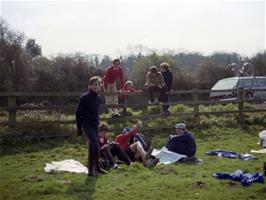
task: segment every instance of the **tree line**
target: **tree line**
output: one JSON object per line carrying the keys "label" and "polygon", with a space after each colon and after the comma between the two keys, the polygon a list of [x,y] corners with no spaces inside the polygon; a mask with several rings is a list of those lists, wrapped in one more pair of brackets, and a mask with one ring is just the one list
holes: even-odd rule
{"label": "tree line", "polygon": [[[41,46],[36,43],[35,39],[29,38],[24,34],[20,32],[12,30],[4,20],[0,17],[0,92],[13,90],[20,91],[79,91],[86,90],[89,78],[94,75],[103,76],[106,68],[112,63],[112,58],[107,55],[102,56],[95,54],[76,53],[70,54],[59,54],[51,57],[43,56]],[[146,73],[151,65],[158,65],[163,62],[168,62],[174,78],[173,85],[173,90],[198,88],[201,89],[208,89],[212,87],[214,83],[223,78],[230,77],[234,75],[226,66],[231,63],[239,63],[244,60],[250,62],[254,67],[255,75],[266,76],[266,51],[258,53],[250,58],[242,56],[236,53],[230,53],[218,52],[208,56],[205,56],[199,53],[182,52],[159,54],[154,51],[148,55],[143,55],[139,52],[134,55],[128,55],[121,58],[126,78],[134,82],[136,88],[140,89],[144,87]]]}

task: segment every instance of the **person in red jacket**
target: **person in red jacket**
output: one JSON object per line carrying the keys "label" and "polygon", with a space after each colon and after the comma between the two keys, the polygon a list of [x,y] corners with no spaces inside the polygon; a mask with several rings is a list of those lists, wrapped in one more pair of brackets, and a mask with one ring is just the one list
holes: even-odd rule
{"label": "person in red jacket", "polygon": [[[118,95],[116,94],[110,94],[110,92],[117,92],[117,86],[116,81],[119,80],[120,82],[120,87],[122,87],[124,83],[124,77],[122,68],[121,65],[120,67],[121,63],[119,59],[114,59],[112,65],[108,67],[104,77],[103,80],[103,87],[105,94],[106,105],[107,104],[118,104]],[[121,115],[119,113],[118,108],[109,108],[108,110],[112,115],[112,117],[121,117]]]}
{"label": "person in red jacket", "polygon": [[132,161],[139,160],[141,161],[146,165],[152,151],[152,148],[148,148],[150,149],[146,152],[143,147],[141,143],[138,141],[132,144],[129,143],[129,139],[137,134],[142,126],[143,126],[143,123],[140,121],[138,121],[129,131],[124,133],[122,132],[121,134],[117,135],[115,141],[118,143],[122,150],[124,150],[128,156]]}
{"label": "person in red jacket", "polygon": [[[134,88],[134,83],[131,81],[129,80],[125,82],[121,90],[119,91],[125,93],[130,93],[139,92],[142,90],[138,90]],[[124,105],[126,106],[127,104],[127,100],[128,96],[126,95],[119,95],[119,104]]]}

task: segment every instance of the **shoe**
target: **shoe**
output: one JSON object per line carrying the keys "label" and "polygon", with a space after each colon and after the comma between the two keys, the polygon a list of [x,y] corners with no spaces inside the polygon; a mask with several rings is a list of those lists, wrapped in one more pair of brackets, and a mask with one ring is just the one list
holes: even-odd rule
{"label": "shoe", "polygon": [[97,169],[98,173],[101,174],[107,174],[109,173],[105,170],[101,168]]}
{"label": "shoe", "polygon": [[120,166],[118,164],[114,164],[113,167],[115,169],[120,169]]}
{"label": "shoe", "polygon": [[96,177],[97,175],[97,174],[93,172],[90,172],[86,175],[89,177]]}
{"label": "shoe", "polygon": [[123,116],[122,115],[118,113],[114,115],[119,118]]}
{"label": "shoe", "polygon": [[153,159],[150,161],[150,166],[154,166],[159,163],[159,159],[157,158]]}
{"label": "shoe", "polygon": [[162,112],[164,113],[162,114],[166,115],[170,115],[171,113],[171,112],[167,110]]}
{"label": "shoe", "polygon": [[148,103],[150,104],[153,104],[154,102],[150,100],[149,101]]}
{"label": "shoe", "polygon": [[146,153],[145,158],[145,160],[148,160],[150,158],[153,151],[153,148],[151,146]]}

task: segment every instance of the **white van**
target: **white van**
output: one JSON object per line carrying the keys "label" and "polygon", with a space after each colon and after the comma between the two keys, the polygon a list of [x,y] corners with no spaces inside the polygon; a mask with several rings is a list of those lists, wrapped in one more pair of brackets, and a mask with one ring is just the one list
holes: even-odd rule
{"label": "white van", "polygon": [[[258,76],[256,77],[250,76],[246,77],[235,77],[223,79],[219,80],[211,89],[212,90],[230,90],[242,88],[247,89],[266,89],[266,76]],[[210,98],[215,99],[228,99],[232,98],[233,99],[237,97],[237,93],[235,91],[225,92],[218,92],[211,91],[210,94]],[[251,98],[262,99],[266,100],[266,91],[249,91],[251,92],[247,92],[245,97]]]}

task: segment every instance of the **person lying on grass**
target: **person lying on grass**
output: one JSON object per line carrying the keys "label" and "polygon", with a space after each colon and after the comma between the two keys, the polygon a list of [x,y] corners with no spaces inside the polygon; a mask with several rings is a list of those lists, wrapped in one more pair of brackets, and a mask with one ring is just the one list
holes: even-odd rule
{"label": "person lying on grass", "polygon": [[[100,149],[100,163],[102,163],[102,166],[104,162],[105,164],[107,166],[103,166],[101,167],[105,168],[109,168],[111,167],[118,168],[118,164],[117,163],[116,158],[119,160],[124,162],[129,165],[131,164],[131,161],[127,155],[120,147],[117,143],[113,142],[110,142],[108,139],[108,135],[109,127],[107,123],[101,123],[98,128],[98,141]],[[102,162],[101,161],[103,161],[103,163]]]}
{"label": "person lying on grass", "polygon": [[137,123],[133,125],[133,127],[127,131],[124,129],[123,128],[124,131],[118,135],[116,137],[115,141],[118,143],[122,150],[124,150],[128,156],[132,161],[138,161],[136,160],[143,162],[144,165],[147,166],[147,162],[150,156],[153,149],[150,147],[147,151],[145,150],[141,141],[134,141],[134,139],[132,144],[128,141],[130,141],[132,137],[135,137],[143,125],[144,124],[140,121],[137,122]]}

